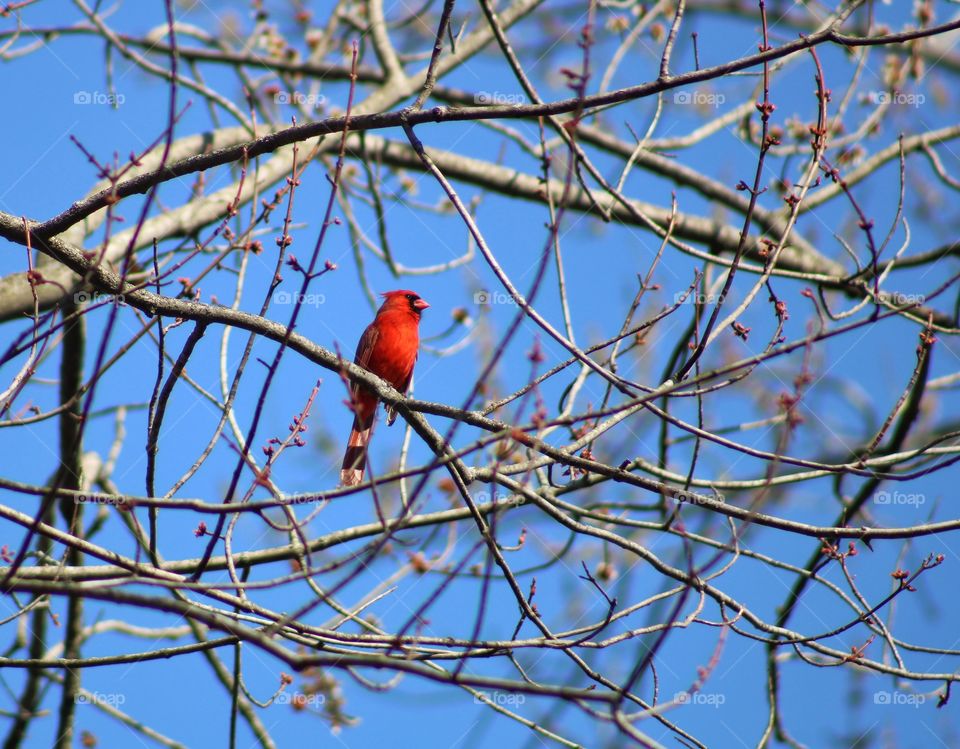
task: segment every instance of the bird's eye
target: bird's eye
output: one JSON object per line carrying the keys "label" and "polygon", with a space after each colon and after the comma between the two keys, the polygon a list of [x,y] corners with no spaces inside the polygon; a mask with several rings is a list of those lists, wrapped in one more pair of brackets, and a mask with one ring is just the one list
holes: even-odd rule
{"label": "bird's eye", "polygon": [[414,294],[407,294],[406,297],[411,303],[416,301],[418,297]]}

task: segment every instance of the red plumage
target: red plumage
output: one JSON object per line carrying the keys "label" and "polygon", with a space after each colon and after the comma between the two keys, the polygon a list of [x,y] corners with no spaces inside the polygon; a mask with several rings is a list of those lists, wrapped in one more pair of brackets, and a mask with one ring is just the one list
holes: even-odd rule
{"label": "red plumage", "polygon": [[[409,387],[419,348],[419,324],[422,311],[430,306],[413,291],[396,290],[382,294],[385,299],[374,320],[365,330],[358,344],[354,363],[380,377],[402,393],[406,393]],[[340,479],[343,486],[353,486],[362,482],[366,461],[367,451],[379,399],[372,391],[354,382],[350,391],[354,420],[343,461]],[[387,423],[392,424],[396,417],[395,411],[387,406]]]}

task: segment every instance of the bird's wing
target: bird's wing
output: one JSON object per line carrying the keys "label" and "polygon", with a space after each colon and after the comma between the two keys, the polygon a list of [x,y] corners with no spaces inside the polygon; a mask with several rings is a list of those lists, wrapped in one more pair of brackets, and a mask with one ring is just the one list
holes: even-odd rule
{"label": "bird's wing", "polygon": [[409,372],[406,377],[397,388],[398,391],[405,395],[408,393],[416,361],[419,355],[415,354],[412,363],[411,363]]}
{"label": "bird's wing", "polygon": [[[369,371],[372,356],[377,342],[381,335],[380,330],[372,323],[366,328],[359,341],[353,363]],[[350,396],[356,405],[359,399],[373,401],[368,405],[375,408],[376,400],[372,393],[361,389],[360,383],[351,378],[349,385]]]}
{"label": "bird's wing", "polygon": [[354,360],[354,363],[366,369],[369,369],[369,363],[376,344],[380,336],[380,331],[378,327],[373,324],[368,326],[359,340]]}
{"label": "bird's wing", "polygon": [[[415,355],[408,374],[404,380],[399,385],[396,389],[403,394],[407,396],[412,378],[413,370],[417,359],[417,355]],[[388,426],[392,425],[396,419],[397,413],[395,409],[391,406],[386,406],[387,420]]]}

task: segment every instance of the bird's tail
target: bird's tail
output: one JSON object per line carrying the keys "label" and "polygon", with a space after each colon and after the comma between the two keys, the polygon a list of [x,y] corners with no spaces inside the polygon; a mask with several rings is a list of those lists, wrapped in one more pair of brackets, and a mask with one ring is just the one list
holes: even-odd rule
{"label": "bird's tail", "polygon": [[341,486],[356,486],[362,482],[366,464],[368,444],[370,440],[373,424],[373,418],[363,418],[359,415],[355,415],[352,428],[345,452],[340,475]]}

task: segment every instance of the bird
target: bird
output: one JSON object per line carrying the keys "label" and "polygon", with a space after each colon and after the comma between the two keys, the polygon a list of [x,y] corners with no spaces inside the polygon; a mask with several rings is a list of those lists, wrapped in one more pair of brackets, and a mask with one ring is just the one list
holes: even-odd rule
{"label": "bird", "polygon": [[[415,292],[408,290],[394,290],[382,294],[384,300],[373,321],[365,330],[357,346],[354,363],[386,381],[400,392],[406,394],[410,384],[419,348],[419,325],[423,311],[431,306]],[[379,399],[371,390],[357,382],[350,384],[350,403],[354,416],[352,428],[344,455],[340,476],[340,484],[346,487],[359,485],[363,479],[369,442]],[[397,416],[393,406],[387,406],[387,422],[390,426]]]}

